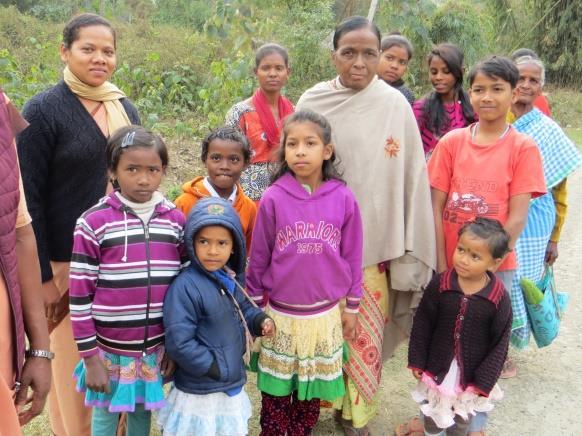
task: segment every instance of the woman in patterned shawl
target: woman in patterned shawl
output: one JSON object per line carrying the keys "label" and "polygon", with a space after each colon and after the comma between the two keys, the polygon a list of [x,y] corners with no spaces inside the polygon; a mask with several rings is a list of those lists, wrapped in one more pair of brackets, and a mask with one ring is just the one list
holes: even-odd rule
{"label": "woman in patterned shawl", "polygon": [[230,109],[226,117],[226,124],[231,127],[238,127],[247,137],[251,146],[251,164],[243,171],[240,181],[246,195],[257,203],[270,183],[270,174],[268,165],[273,159],[273,153],[279,146],[280,133],[284,119],[294,111],[292,103],[281,95],[281,90],[286,83],[290,72],[288,54],[285,48],[277,44],[270,43],[262,46],[257,50],[255,57],[255,74],[260,85],[252,97],[236,104]]}
{"label": "woman in patterned shawl", "polygon": [[436,265],[435,240],[428,180],[421,139],[411,107],[403,95],[376,77],[381,37],[378,28],[364,17],[350,17],[337,27],[333,39],[333,59],[338,75],[335,79],[317,84],[302,95],[297,106],[298,110],[307,108],[326,116],[332,127],[332,142],[343,167],[343,176],[360,205],[364,231],[364,290],[358,317],[360,327],[356,338],[349,346],[349,361],[343,365],[347,381],[345,398],[335,406],[341,410],[341,421],[346,435],[368,435],[367,423],[375,416],[383,360],[391,356],[397,344],[409,335],[413,310],[419,303],[423,288],[428,282]]}

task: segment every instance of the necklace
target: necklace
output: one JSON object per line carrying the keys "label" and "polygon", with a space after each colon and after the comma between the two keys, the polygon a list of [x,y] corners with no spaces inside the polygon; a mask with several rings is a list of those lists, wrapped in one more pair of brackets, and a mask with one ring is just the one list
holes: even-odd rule
{"label": "necklace", "polygon": [[483,280],[483,285],[481,289],[485,287],[486,287],[489,282],[489,277],[487,273],[484,273]]}
{"label": "necklace", "polygon": [[482,277],[483,278],[479,281],[479,285],[475,286],[474,282],[472,283],[465,283],[465,287],[460,283],[465,280],[459,277],[459,285],[462,291],[466,295],[471,295],[477,293],[486,287],[490,280],[489,275],[485,272]]}
{"label": "necklace", "polygon": [[[471,132],[471,136],[472,140],[474,140],[478,131],[479,123],[478,121],[473,127]],[[505,129],[499,137],[498,140],[502,139],[508,132],[511,125],[507,124]]]}

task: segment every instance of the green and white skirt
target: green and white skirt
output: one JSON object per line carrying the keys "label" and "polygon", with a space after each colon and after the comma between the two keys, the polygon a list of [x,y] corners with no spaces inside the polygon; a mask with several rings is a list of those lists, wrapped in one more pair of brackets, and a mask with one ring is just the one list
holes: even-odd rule
{"label": "green and white skirt", "polygon": [[332,401],[343,396],[345,392],[342,370],[344,355],[344,346],[340,310],[338,306],[316,317],[292,317],[267,307],[266,312],[276,323],[276,334],[273,338],[261,337],[255,345],[251,369],[257,370],[258,389],[273,396],[287,396],[296,391],[299,400],[309,400],[315,398]]}

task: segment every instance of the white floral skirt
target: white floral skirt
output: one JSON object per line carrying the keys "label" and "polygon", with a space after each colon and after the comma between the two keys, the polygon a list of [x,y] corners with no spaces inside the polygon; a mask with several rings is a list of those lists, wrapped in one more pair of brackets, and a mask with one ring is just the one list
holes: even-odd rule
{"label": "white floral skirt", "polygon": [[251,416],[251,403],[244,389],[239,393],[233,396],[229,396],[222,392],[202,395],[190,394],[173,387],[168,396],[166,405],[159,413],[157,419],[158,424],[163,431],[163,436],[200,436],[204,435],[243,436],[248,434],[248,421]]}
{"label": "white floral skirt", "polygon": [[503,399],[503,393],[497,383],[493,388],[488,397],[481,396],[475,391],[470,388],[462,390],[460,383],[460,371],[457,362],[454,358],[447,374],[441,384],[437,385],[428,375],[424,374],[412,394],[412,398],[420,405],[421,412],[426,416],[431,418],[439,428],[445,429],[455,424],[454,418],[456,414],[466,420],[480,412],[490,412],[494,407],[493,402]]}

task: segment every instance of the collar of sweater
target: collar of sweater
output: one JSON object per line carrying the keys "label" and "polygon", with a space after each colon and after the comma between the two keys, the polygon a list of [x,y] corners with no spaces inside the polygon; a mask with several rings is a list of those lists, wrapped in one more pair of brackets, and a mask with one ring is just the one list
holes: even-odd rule
{"label": "collar of sweater", "polygon": [[[497,307],[505,291],[504,287],[501,281],[497,279],[494,273],[488,271],[487,273],[490,279],[487,285],[477,293],[473,294],[478,297],[484,298],[492,302]],[[452,268],[442,274],[440,282],[439,292],[455,291],[464,294],[459,284],[457,272]]]}
{"label": "collar of sweater", "polygon": [[[128,203],[137,204],[128,201],[126,198],[124,203],[117,194],[120,191],[116,190],[106,196],[99,202],[107,204],[113,208],[117,210],[121,211],[129,209],[135,213],[137,213]],[[156,191],[156,195],[152,196],[152,202],[155,199],[154,213],[159,214],[165,213],[175,208],[175,206],[170,202],[160,193]],[[147,203],[143,203],[144,205]]]}

